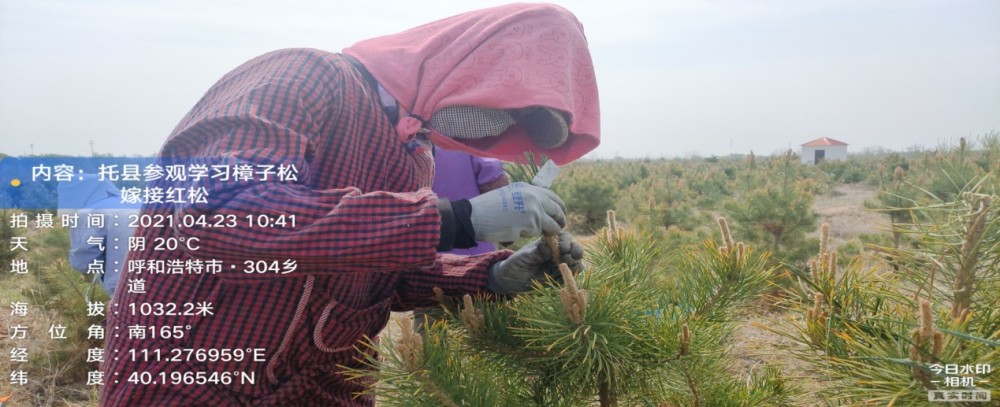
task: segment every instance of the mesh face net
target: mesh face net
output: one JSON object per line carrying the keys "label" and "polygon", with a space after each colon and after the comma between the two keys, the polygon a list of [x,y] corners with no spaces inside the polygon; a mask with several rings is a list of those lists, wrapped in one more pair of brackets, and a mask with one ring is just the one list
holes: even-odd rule
{"label": "mesh face net", "polygon": [[511,114],[505,110],[459,105],[461,106],[451,106],[443,108],[434,113],[428,121],[432,127],[445,136],[460,139],[474,139],[497,136],[507,130],[515,121]]}
{"label": "mesh face net", "polygon": [[430,126],[442,134],[457,139],[476,139],[499,136],[515,123],[519,123],[524,127],[532,141],[540,147],[549,148],[557,147],[565,142],[568,137],[568,124],[560,111],[549,108],[537,106],[511,111],[500,109],[486,108],[464,105],[446,107],[439,110],[432,115],[429,121]]}

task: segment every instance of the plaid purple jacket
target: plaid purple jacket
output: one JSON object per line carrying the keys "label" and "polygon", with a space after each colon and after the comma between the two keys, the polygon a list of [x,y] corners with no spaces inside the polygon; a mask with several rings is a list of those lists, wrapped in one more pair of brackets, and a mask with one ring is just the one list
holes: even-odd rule
{"label": "plaid purple jacket", "polygon": [[[275,51],[245,63],[219,80],[183,119],[169,137],[159,156],[173,163],[218,165],[259,164],[296,165],[298,180],[262,180],[220,181],[212,179],[157,181],[156,187],[206,188],[207,203],[146,205],[143,214],[172,214],[175,219],[235,215],[234,227],[144,227],[134,234],[147,240],[147,250],[130,252],[129,262],[167,260],[222,260],[222,273],[161,274],[135,270],[123,276],[109,311],[101,404],[105,406],[373,405],[371,396],[355,397],[367,384],[343,379],[338,365],[359,367],[358,340],[365,336],[375,337],[388,321],[390,311],[432,305],[433,286],[452,296],[485,291],[487,266],[510,255],[501,251],[473,257],[436,254],[441,226],[435,196],[429,188],[433,177],[433,160],[426,151],[405,149],[384,113],[371,83],[341,55],[306,48]],[[188,350],[264,348],[263,361],[187,356]],[[245,274],[244,260],[297,261],[297,270],[288,274]],[[197,377],[198,372],[243,373],[252,375],[254,382],[183,384],[187,377]],[[244,218],[247,214],[296,215],[296,227],[250,227]],[[157,238],[196,241],[198,249],[152,250]],[[213,316],[191,315],[189,304],[211,303]],[[129,292],[128,280],[143,279],[146,293]],[[182,326],[182,338],[157,332],[163,327]],[[131,336],[129,327],[147,327],[144,340]]]}

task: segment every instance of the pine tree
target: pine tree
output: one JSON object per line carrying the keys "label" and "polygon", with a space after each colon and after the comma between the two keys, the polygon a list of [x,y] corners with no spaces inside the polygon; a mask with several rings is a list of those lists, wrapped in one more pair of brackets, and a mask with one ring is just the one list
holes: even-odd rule
{"label": "pine tree", "polygon": [[783,155],[760,165],[752,155],[747,169],[746,182],[747,188],[739,194],[734,196],[724,205],[725,213],[741,226],[737,231],[738,235],[755,244],[766,245],[777,260],[787,263],[804,262],[809,254],[802,250],[814,243],[805,238],[805,234],[815,229],[818,216],[812,209],[815,194],[819,193],[822,189],[819,178],[824,178],[822,174],[815,172],[815,168],[808,170],[796,160],[790,149]]}
{"label": "pine tree", "polygon": [[919,189],[907,181],[908,173],[902,166],[898,166],[893,170],[891,178],[885,175],[886,169],[883,165],[878,170],[880,187],[875,200],[864,203],[867,208],[884,212],[889,216],[894,248],[900,247],[902,237],[905,232],[905,225],[915,223],[913,208],[920,204],[917,200]]}

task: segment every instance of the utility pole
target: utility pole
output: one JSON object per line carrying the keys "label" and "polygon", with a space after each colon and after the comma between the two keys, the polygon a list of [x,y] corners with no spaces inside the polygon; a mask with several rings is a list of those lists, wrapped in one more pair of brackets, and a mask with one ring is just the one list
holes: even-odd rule
{"label": "utility pole", "polygon": [[31,155],[34,156],[34,148],[33,150],[34,145],[33,144],[29,144],[30,152]]}
{"label": "utility pole", "polygon": [[94,147],[94,141],[92,138],[89,143],[90,145],[91,152],[91,156],[93,157],[95,156]]}

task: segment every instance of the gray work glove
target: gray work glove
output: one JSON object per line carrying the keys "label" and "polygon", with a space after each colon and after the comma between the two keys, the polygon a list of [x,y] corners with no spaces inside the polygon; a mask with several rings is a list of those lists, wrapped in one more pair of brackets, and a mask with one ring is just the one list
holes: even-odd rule
{"label": "gray work glove", "polygon": [[[490,266],[488,275],[487,288],[494,293],[501,295],[507,295],[531,290],[533,280],[543,280],[546,273],[556,279],[561,279],[561,275],[552,259],[551,251],[543,239],[539,239],[518,250],[509,257]],[[583,248],[573,240],[569,233],[563,232],[559,234],[559,243],[560,259],[562,263],[566,263],[574,272],[578,272],[582,268]]]}
{"label": "gray work glove", "polygon": [[471,221],[475,234],[475,240],[493,242],[510,242],[522,237],[536,236],[541,233],[552,234],[559,233],[565,224],[565,206],[561,199],[552,191],[522,182],[518,182],[469,199],[472,208]]}

